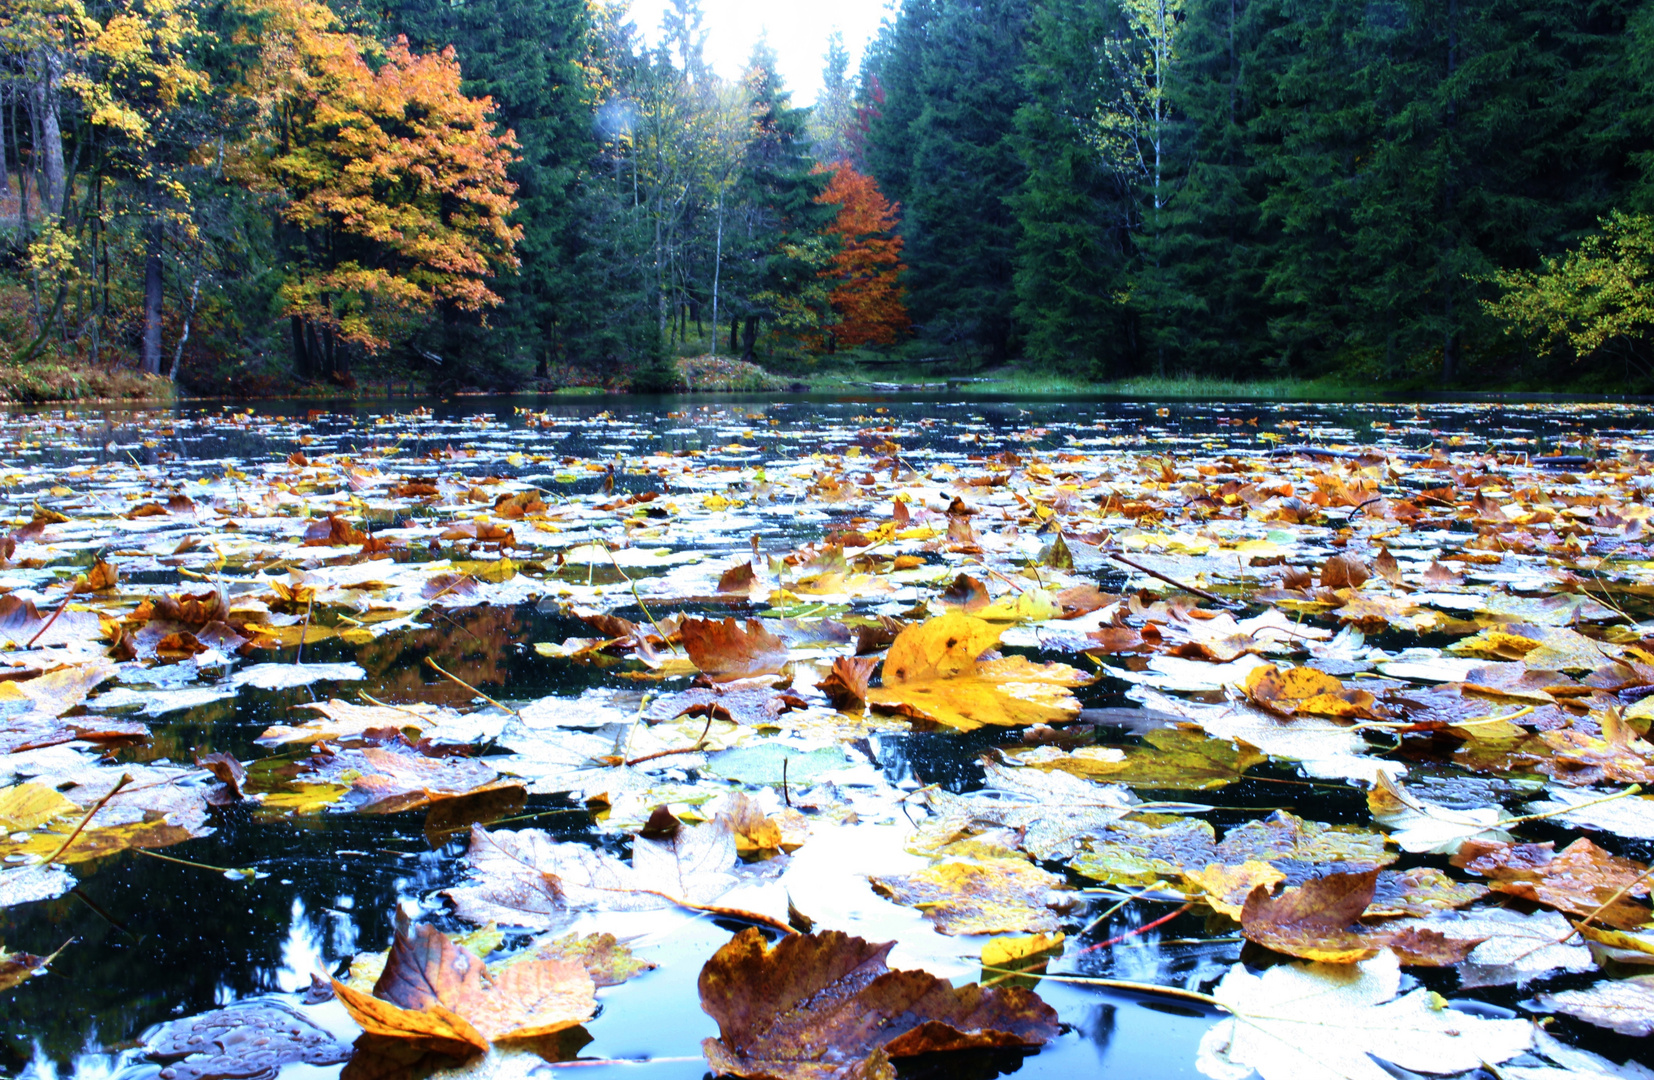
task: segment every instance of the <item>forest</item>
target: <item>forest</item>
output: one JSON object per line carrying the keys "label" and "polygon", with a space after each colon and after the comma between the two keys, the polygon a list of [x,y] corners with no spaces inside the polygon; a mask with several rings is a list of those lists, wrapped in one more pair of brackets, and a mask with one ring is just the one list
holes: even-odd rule
{"label": "forest", "polygon": [[0,13],[0,381],[24,396],[72,395],[88,373],[147,375],[198,392],[250,395],[396,381],[438,390],[579,386],[641,390],[678,389],[707,357],[748,361],[784,380],[821,362],[942,363],[962,373],[1015,363],[1096,383],[1143,374],[1343,380],[1352,385],[1641,389],[1654,382],[1654,183],[1654,6],[1633,0],[903,0],[853,71],[844,41],[824,41],[824,88],[812,105],[796,104],[763,43],[735,79],[705,61],[706,23],[696,0],[674,0],[651,47],[620,5],[602,0],[6,0]]}

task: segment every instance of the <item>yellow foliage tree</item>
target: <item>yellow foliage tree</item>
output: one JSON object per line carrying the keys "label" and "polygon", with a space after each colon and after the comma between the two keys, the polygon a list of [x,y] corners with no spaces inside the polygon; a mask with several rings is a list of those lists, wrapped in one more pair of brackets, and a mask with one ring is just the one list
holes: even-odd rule
{"label": "yellow foliage tree", "polygon": [[347,377],[344,342],[375,349],[386,345],[402,320],[444,305],[476,312],[500,302],[488,285],[489,275],[518,265],[512,250],[522,231],[508,219],[516,207],[506,173],[516,144],[512,132],[495,132],[490,99],[465,97],[454,51],[415,55],[401,39],[377,56],[374,42],[343,29],[329,8],[312,0],[245,0],[258,50],[256,63],[243,74],[242,91],[259,106],[260,120],[251,139],[238,148],[232,168],[250,186],[282,197],[280,216],[290,260],[281,296],[291,321],[296,365],[300,374]]}

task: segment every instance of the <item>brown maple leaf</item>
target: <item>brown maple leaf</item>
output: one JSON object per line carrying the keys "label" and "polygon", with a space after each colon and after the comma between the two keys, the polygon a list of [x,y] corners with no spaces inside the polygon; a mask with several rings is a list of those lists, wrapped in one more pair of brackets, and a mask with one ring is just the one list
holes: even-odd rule
{"label": "brown maple leaf", "polygon": [[874,943],[836,931],[789,935],[770,948],[759,931],[749,927],[716,952],[703,968],[698,982],[703,1009],[719,1023],[720,1036],[703,1041],[703,1049],[715,1074],[786,1080],[891,1080],[890,1059],[947,1050],[1040,1046],[1058,1033],[1057,1013],[1031,990],[1010,986],[986,989],[973,984],[957,988],[925,971],[889,971],[885,960],[894,942]]}

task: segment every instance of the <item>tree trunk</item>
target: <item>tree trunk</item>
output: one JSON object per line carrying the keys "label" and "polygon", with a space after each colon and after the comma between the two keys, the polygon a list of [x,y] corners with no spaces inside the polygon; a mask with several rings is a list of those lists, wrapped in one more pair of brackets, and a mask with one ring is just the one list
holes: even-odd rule
{"label": "tree trunk", "polygon": [[307,351],[312,360],[317,376],[324,377],[332,373],[328,358],[322,349],[320,339],[315,327],[309,320],[305,320],[305,335]]}
{"label": "tree trunk", "polygon": [[291,332],[295,374],[300,380],[307,381],[313,378],[314,372],[306,342],[304,321],[300,316],[290,316],[290,328]]}
{"label": "tree trunk", "polygon": [[731,355],[736,354],[739,350],[737,342],[740,320],[739,315],[731,315],[731,327],[729,337],[729,348]]}
{"label": "tree trunk", "polygon": [[743,347],[741,359],[750,363],[754,358],[759,325],[759,317],[755,315],[749,315],[746,320],[743,337]]}
{"label": "tree trunk", "polygon": [[159,375],[162,370],[162,348],[161,333],[163,289],[161,246],[162,240],[162,224],[159,217],[154,217],[149,224],[145,262],[143,322],[140,357],[140,368],[144,373]]}
{"label": "tree trunk", "polygon": [[39,197],[43,216],[56,216],[63,212],[65,189],[65,170],[57,84],[62,61],[43,49],[38,55],[40,76],[30,95],[39,139],[34,148],[40,179]]}
{"label": "tree trunk", "polygon": [[190,336],[192,320],[198,299],[200,280],[198,275],[192,284],[189,303],[183,320],[181,334],[177,344],[172,362],[165,374],[169,379],[174,378],[181,363],[182,355]]}
{"label": "tree trunk", "polygon": [[721,246],[723,226],[723,197],[720,191],[717,210],[717,221],[712,299],[711,322],[712,330],[710,352],[714,357],[717,353],[717,342],[719,291],[721,263]]}

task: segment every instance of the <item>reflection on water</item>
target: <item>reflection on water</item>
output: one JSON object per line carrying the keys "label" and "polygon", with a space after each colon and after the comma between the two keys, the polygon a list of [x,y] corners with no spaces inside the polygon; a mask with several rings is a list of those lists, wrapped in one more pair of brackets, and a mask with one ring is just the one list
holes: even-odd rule
{"label": "reflection on water", "polygon": [[[1071,453],[1120,446],[1177,453],[1199,446],[1257,453],[1277,443],[1368,443],[1418,451],[1452,435],[1469,447],[1534,452],[1574,448],[1593,431],[1633,425],[1632,412],[1618,408],[1210,405],[1098,402],[628,401],[569,403],[468,400],[411,420],[380,404],[349,405],[303,421],[313,403],[265,406],[255,412],[192,408],[146,414],[125,410],[37,410],[0,428],[0,446],[15,467],[132,461],[161,469],[174,481],[277,466],[308,436],[307,455],[384,453],[433,473],[521,477],[560,495],[595,492],[606,478],[583,467],[588,460],[615,462],[617,491],[652,490],[662,479],[628,463],[648,452],[697,451],[705,464],[801,459],[894,440],[917,467],[1008,451]],[[386,948],[398,904],[418,904],[459,877],[464,833],[432,847],[419,812],[380,817],[329,815],[266,824],[232,808],[214,816],[214,833],[167,850],[193,867],[129,852],[77,868],[81,886],[57,900],[0,910],[0,943],[42,954],[76,938],[44,975],[7,994],[0,1004],[0,1075],[56,1080],[153,1077],[132,1044],[156,1024],[264,994],[302,992],[314,973],[336,973],[357,951]],[[306,649],[307,661],[359,663],[367,679],[324,692],[463,705],[471,695],[423,667],[429,657],[487,691],[526,700],[552,693],[574,695],[601,678],[597,672],[547,660],[521,644],[576,636],[582,627],[562,614],[526,606],[447,610],[418,628],[352,647],[335,638]],[[1050,984],[1041,990],[1065,1016],[1087,1017],[1039,1056],[978,1055],[972,1076],[1194,1076],[1190,1048],[1209,1020],[1154,1011],[1132,996]],[[322,689],[242,690],[235,697],[160,718],[149,746],[123,751],[129,761],[225,750],[246,761],[263,755],[255,735]],[[692,1047],[707,1027],[693,990],[692,960],[615,991],[591,1032],[607,1048],[650,1054],[667,1032]],[[1218,977],[1233,958],[1232,944],[1174,944],[1195,929],[1187,917],[1083,956],[1079,969],[1152,984]],[[870,748],[889,779],[904,790],[931,783],[959,792],[981,784],[980,755],[1002,736],[984,733],[879,735]],[[782,539],[820,536],[828,515],[790,512],[755,518],[754,530]],[[1135,903],[1110,916],[1088,941],[1124,935],[1171,909]],[[562,813],[531,822],[571,840],[589,834],[585,815]],[[20,477],[7,493],[25,507],[51,476],[45,470]],[[966,1076],[959,1061],[937,1061],[903,1075]],[[1279,797],[1241,784],[1226,792],[1226,802]],[[524,816],[568,808],[554,798],[536,798],[519,811]],[[1084,692],[1091,708],[1113,704],[1103,683]],[[217,867],[254,867],[258,878],[229,881]],[[700,1064],[689,1062],[671,1076],[701,1077]]]}

